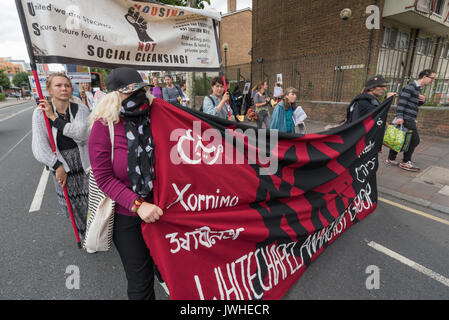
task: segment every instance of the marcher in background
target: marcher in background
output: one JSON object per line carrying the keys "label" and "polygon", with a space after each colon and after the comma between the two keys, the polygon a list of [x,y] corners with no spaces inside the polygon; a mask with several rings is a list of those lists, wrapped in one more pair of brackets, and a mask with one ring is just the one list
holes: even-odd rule
{"label": "marcher in background", "polygon": [[[384,96],[387,89],[388,82],[382,75],[377,75],[370,78],[365,82],[365,86],[361,95],[356,96],[350,104],[347,111],[346,123],[353,123],[374,111],[380,104],[378,99]],[[391,92],[387,94],[387,99],[398,94]]]}
{"label": "marcher in background", "polygon": [[242,105],[243,110],[243,114],[246,115],[249,109],[252,107],[254,103],[252,98],[251,97],[251,92],[248,92],[250,93],[244,95],[243,102],[243,107]]}
{"label": "marcher in background", "polygon": [[432,70],[426,69],[419,74],[419,79],[407,85],[402,91],[399,96],[399,100],[395,120],[395,124],[402,125],[409,130],[412,130],[412,135],[408,151],[403,153],[403,162],[399,163],[396,159],[398,153],[392,150],[391,149],[386,162],[387,165],[399,165],[399,167],[405,170],[415,172],[420,171],[420,169],[412,160],[412,156],[416,147],[420,144],[420,139],[417,127],[417,118],[419,110],[419,107],[425,103],[426,97],[420,93],[423,86],[424,87],[432,84],[436,77],[436,73]]}
{"label": "marcher in background", "polygon": [[162,88],[160,87],[158,77],[153,77],[152,80],[153,87],[151,87],[151,94],[156,98],[163,99]]}
{"label": "marcher in background", "polygon": [[92,111],[94,107],[94,95],[92,89],[91,84],[86,82],[87,83],[81,83],[80,86],[80,96],[83,104],[88,107],[90,111]]}
{"label": "marcher in background", "polygon": [[180,87],[181,87],[182,94],[182,98],[181,103],[183,107],[187,107],[191,108],[191,103],[189,98],[186,93],[186,83],[182,83]]}
{"label": "marcher in background", "polygon": [[273,98],[275,99],[276,103],[278,103],[282,100],[283,96],[284,95],[283,90],[280,83],[276,83],[273,92]]}
{"label": "marcher in background", "polygon": [[[89,142],[89,152],[94,176],[99,188],[116,202],[114,221],[113,240],[121,258],[128,282],[128,296],[130,300],[148,300],[155,299],[154,286],[154,264],[149,251],[142,236],[141,223],[154,223],[163,215],[162,209],[153,204],[154,159],[154,146],[151,132],[150,111],[153,98],[145,88],[148,84],[143,81],[139,73],[133,69],[124,67],[113,70],[107,79],[108,93],[90,116],[90,122],[93,126]],[[114,123],[114,162],[111,161],[111,143],[108,126],[109,121]]]}
{"label": "marcher in background", "polygon": [[95,92],[93,100],[94,102],[94,108],[99,104],[105,95],[105,91],[104,93],[100,88],[97,88],[93,90],[95,91]]}
{"label": "marcher in background", "polygon": [[223,82],[222,77],[215,77],[213,80],[212,78],[210,95],[205,97],[203,101],[203,112],[209,114],[225,119],[232,121],[235,121],[234,114],[231,108],[226,104],[230,99],[230,93],[228,92],[224,93],[224,86]]}
{"label": "marcher in background", "polygon": [[242,95],[241,89],[239,85],[236,85],[236,86],[233,91],[231,96],[233,103],[234,108],[233,110],[235,115],[238,116],[242,115],[243,97],[243,93]]}
{"label": "marcher in background", "polygon": [[251,99],[254,99],[255,96],[260,89],[263,84],[264,83],[258,83],[258,84],[254,86],[251,90]]}
{"label": "marcher in background", "polygon": [[182,95],[183,97],[181,88],[177,85],[173,83],[172,75],[168,74],[164,77],[165,84],[166,82],[166,87],[162,88],[163,99],[168,102],[175,106],[181,107]]}
{"label": "marcher in background", "polygon": [[[286,133],[295,133],[295,123],[293,115],[297,107],[296,105],[298,90],[294,88],[287,88],[285,92],[284,96],[281,102],[276,105],[272,115],[270,129],[275,130]],[[302,123],[298,123],[300,129],[300,133],[303,134],[305,129],[303,121],[299,121]]]}
{"label": "marcher in background", "polygon": [[[66,186],[79,235],[83,237],[85,233],[88,204],[88,185],[87,170],[90,166],[87,143],[89,136],[88,123],[89,109],[85,106],[70,102],[73,89],[71,81],[65,74],[56,73],[49,76],[46,83],[47,91],[50,95],[50,101],[40,99],[40,107],[34,110],[32,125],[32,150],[36,159],[47,166],[52,173],[58,201],[64,215],[70,217],[62,187]],[[45,112],[50,122],[56,147],[56,156],[52,150],[42,110]]]}
{"label": "marcher in background", "polygon": [[258,129],[262,129],[264,123],[267,131],[270,127],[269,115],[270,99],[267,94],[268,85],[267,82],[263,82],[258,85],[259,90],[254,96],[254,103],[257,115],[257,125]]}

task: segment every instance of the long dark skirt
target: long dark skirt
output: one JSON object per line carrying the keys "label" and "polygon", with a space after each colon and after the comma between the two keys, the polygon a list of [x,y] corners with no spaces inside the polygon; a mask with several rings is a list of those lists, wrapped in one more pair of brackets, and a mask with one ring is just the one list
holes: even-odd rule
{"label": "long dark skirt", "polygon": [[[75,221],[79,233],[83,238],[85,233],[88,205],[88,177],[83,168],[78,147],[73,149],[63,150],[62,149],[61,154],[69,166],[70,170],[67,174],[67,183],[66,183],[68,195],[70,200]],[[59,204],[63,214],[68,218],[70,218],[65,197],[61,186],[56,179],[55,173],[53,171],[53,179]]]}

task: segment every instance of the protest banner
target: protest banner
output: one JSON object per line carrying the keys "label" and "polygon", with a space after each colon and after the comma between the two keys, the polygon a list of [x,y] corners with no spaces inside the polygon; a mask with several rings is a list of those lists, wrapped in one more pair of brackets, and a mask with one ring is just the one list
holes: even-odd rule
{"label": "protest banner", "polygon": [[372,213],[377,205],[377,191],[376,174],[387,114],[392,100],[386,101],[370,115],[353,124],[348,124],[324,133],[299,136],[288,134],[277,135],[277,131],[258,131],[253,127],[226,121],[187,109],[179,109],[157,98],[153,103],[151,114],[156,160],[154,188],[155,203],[165,211],[162,217],[156,224],[142,224],[143,235],[155,262],[169,290],[171,299],[280,299],[318,256],[346,230]]}
{"label": "protest banner", "polygon": [[22,24],[26,27],[35,60],[40,63],[61,63],[110,68],[122,66],[134,67],[139,70],[158,70],[199,71],[203,72],[220,70],[219,44],[215,20],[220,21],[220,14],[213,11],[171,6],[145,1],[117,0],[113,1],[107,0],[86,1],[76,0],[35,0],[31,1],[19,0],[18,10],[23,14]]}

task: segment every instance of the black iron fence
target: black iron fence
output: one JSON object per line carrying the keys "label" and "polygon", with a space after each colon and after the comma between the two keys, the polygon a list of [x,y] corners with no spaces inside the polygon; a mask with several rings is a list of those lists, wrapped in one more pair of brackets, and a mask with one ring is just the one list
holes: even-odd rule
{"label": "black iron fence", "polygon": [[427,99],[426,105],[443,106],[449,105],[449,41],[438,39],[418,39],[411,44],[407,38],[395,36],[396,41],[388,41],[384,39],[382,44],[370,54],[366,47],[329,51],[323,51],[306,55],[301,55],[287,59],[277,60],[268,59],[243,65],[233,66],[228,66],[226,70],[227,77],[231,82],[231,87],[238,83],[242,85],[246,82],[252,82],[252,86],[263,81],[267,81],[269,85],[269,93],[272,93],[279,74],[282,74],[283,88],[294,87],[300,91],[300,99],[316,101],[333,101],[350,102],[353,97],[361,92],[367,77],[376,74],[382,74],[389,82],[389,91],[399,92],[409,82],[417,79],[420,72],[425,69],[433,69],[437,75],[433,84],[423,89]]}
{"label": "black iron fence", "polygon": [[401,41],[394,43],[384,41],[380,49],[377,68],[378,72],[386,77],[390,81],[389,90],[398,92],[409,82],[417,79],[420,72],[425,69],[433,69],[436,73],[436,78],[432,85],[423,89],[427,99],[426,105],[449,105],[449,40],[433,39],[427,38],[425,39],[419,38],[411,43],[406,38]]}

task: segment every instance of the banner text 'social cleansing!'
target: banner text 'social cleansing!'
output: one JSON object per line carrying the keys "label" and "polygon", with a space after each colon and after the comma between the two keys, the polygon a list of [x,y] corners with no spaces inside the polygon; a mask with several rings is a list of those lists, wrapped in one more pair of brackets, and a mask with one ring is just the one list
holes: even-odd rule
{"label": "banner text 'social cleansing!'", "polygon": [[100,47],[96,47],[92,45],[88,45],[87,50],[87,54],[92,57],[96,57],[101,59],[105,59],[127,61],[144,62],[159,63],[182,64],[188,65],[188,57],[185,55],[161,54],[162,53],[150,53],[138,52],[133,56],[134,60],[131,59],[131,51],[120,50]]}

